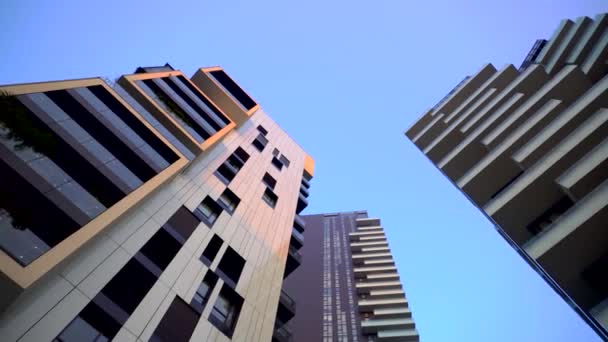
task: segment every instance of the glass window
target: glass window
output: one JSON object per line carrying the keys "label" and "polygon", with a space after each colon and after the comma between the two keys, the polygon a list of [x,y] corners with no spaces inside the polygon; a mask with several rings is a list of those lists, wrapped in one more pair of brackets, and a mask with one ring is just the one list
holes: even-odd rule
{"label": "glass window", "polygon": [[220,292],[209,317],[209,321],[224,334],[229,337],[232,337],[241,309],[243,300],[234,290],[224,285]]}
{"label": "glass window", "polygon": [[289,167],[290,163],[289,159],[284,156],[285,155],[281,155],[279,159],[280,159],[280,160],[283,164],[284,165],[287,167]]}
{"label": "glass window", "polygon": [[3,241],[0,245],[5,252],[14,257],[23,265],[27,265],[50,249],[48,245],[29,229],[24,227],[15,227],[13,224],[13,219],[8,211],[0,207],[0,241]]}
{"label": "glass window", "polygon": [[217,254],[221,248],[223,241],[219,236],[214,234],[214,235],[206,247],[201,256],[200,260],[208,266],[210,266]]}
{"label": "glass window", "polygon": [[218,278],[212,271],[208,271],[198,288],[194,295],[193,299],[191,303],[194,309],[200,313],[203,311],[205,306],[208,301],[212,291],[215,286],[217,282]]}
{"label": "glass window", "polygon": [[199,205],[195,210],[194,214],[204,223],[211,227],[215,222],[221,213],[223,208],[215,202],[211,197],[207,196]]}
{"label": "glass window", "polygon": [[230,214],[232,214],[236,209],[240,202],[240,198],[233,193],[230,189],[226,188],[223,193],[219,196],[218,203]]}
{"label": "glass window", "polygon": [[217,218],[219,216],[205,203],[201,203],[198,208],[202,213],[209,221],[213,223]]}
{"label": "glass window", "polygon": [[278,170],[282,170],[283,164],[280,160],[275,157],[273,157],[272,162],[272,163]]}
{"label": "glass window", "polygon": [[266,136],[268,133],[268,132],[262,125],[258,125],[257,128],[258,131],[262,133],[262,134]]}
{"label": "glass window", "polygon": [[243,269],[246,262],[244,258],[233,249],[229,246],[224,253],[217,267],[216,271],[228,286],[234,288],[238,282]]}
{"label": "glass window", "polygon": [[172,303],[155,330],[149,341],[156,342],[164,341],[167,342],[188,342],[191,338],[193,332],[200,318],[200,313],[187,303],[182,300],[179,296],[175,296]]}
{"label": "glass window", "polygon": [[276,179],[269,174],[267,173],[265,173],[262,180],[263,182],[268,188],[273,189],[275,188],[276,184]]}
{"label": "glass window", "polygon": [[263,194],[262,199],[272,208],[274,208],[276,206],[278,199],[277,195],[269,188],[267,188]]}
{"label": "glass window", "polygon": [[258,151],[262,152],[268,142],[264,135],[260,134],[254,139],[254,140],[252,143],[256,148]]}

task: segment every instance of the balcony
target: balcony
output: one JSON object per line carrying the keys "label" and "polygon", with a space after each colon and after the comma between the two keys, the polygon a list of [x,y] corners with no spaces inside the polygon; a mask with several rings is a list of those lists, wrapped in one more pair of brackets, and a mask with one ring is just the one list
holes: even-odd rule
{"label": "balcony", "polygon": [[277,321],[277,324],[275,324],[275,329],[273,333],[272,340],[272,342],[288,342],[292,341],[292,333],[289,327]]}
{"label": "balcony", "polygon": [[399,330],[384,330],[378,331],[377,336],[377,341],[387,342],[391,341],[400,342],[415,342],[419,341],[419,336],[418,332],[414,329],[401,329]]}
{"label": "balcony", "polygon": [[372,240],[379,241],[377,240],[387,241],[384,239],[386,239],[383,231],[362,231],[360,232],[353,232],[349,233],[350,242],[351,241],[368,242]]}
{"label": "balcony", "polygon": [[[358,293],[368,293],[372,290],[393,289],[401,289],[401,282],[398,280],[384,280],[382,281],[372,281],[360,282],[356,283],[355,287],[356,287]],[[371,280],[370,276],[366,277]]]}
{"label": "balcony", "polygon": [[311,188],[310,187],[310,182],[304,178],[302,178],[301,184],[307,189]]}
{"label": "balcony", "polygon": [[305,229],[306,223],[302,217],[296,214],[294,218],[294,227],[298,232],[303,233]]}
{"label": "balcony", "polygon": [[366,266],[364,267],[355,267],[354,270],[355,275],[371,274],[378,273],[385,273],[393,271],[397,271],[395,266]]}
{"label": "balcony", "polygon": [[277,322],[286,323],[294,317],[296,312],[296,304],[294,300],[283,290],[281,290],[279,300],[279,304],[277,312]]}
{"label": "balcony", "polygon": [[403,307],[405,308],[393,308],[377,309],[373,310],[373,317],[376,318],[388,319],[391,318],[411,318],[412,316],[411,310],[409,308]]}
{"label": "balcony", "polygon": [[[589,116],[583,123],[557,144],[552,145],[554,148],[548,152],[511,185],[492,200],[486,204],[484,208],[487,213],[495,219],[517,244],[521,244],[530,238],[530,233],[520,227],[525,227],[548,209],[563,196],[563,191],[555,182],[560,176],[578,162],[580,158],[600,144],[608,132],[608,110],[602,109]],[[556,127],[561,119],[557,118],[553,123]],[[561,115],[568,114],[568,109]]]}
{"label": "balcony", "polygon": [[400,318],[384,319],[372,318],[374,319],[365,320],[361,321],[361,324],[364,335],[365,334],[377,333],[379,331],[388,330],[411,329],[415,327],[414,321],[410,318]]}
{"label": "balcony", "polygon": [[242,124],[254,113],[259,109],[259,105],[220,67],[212,67],[210,68],[202,68],[197,71],[192,78],[192,82],[207,96],[216,104],[238,125]]}
{"label": "balcony", "polygon": [[356,219],[357,227],[359,227],[380,226],[380,219],[376,218],[358,218]]}
{"label": "balcony", "polygon": [[398,298],[380,299],[363,299],[358,301],[358,306],[361,311],[365,311],[382,308],[406,307],[407,307],[407,300],[403,297]]}
{"label": "balcony", "polygon": [[300,253],[294,247],[290,245],[287,259],[283,278],[285,279],[288,275],[292,273],[296,268],[300,266],[302,257]]}
{"label": "balcony", "polygon": [[293,227],[292,232],[290,243],[291,246],[295,247],[296,250],[298,250],[303,246],[304,240],[304,236],[294,228]]}
{"label": "balcony", "polygon": [[308,205],[308,201],[305,196],[300,193],[299,196],[297,204],[296,213],[298,213],[298,214],[304,210]]}
{"label": "balcony", "polygon": [[[0,128],[0,182],[1,194],[0,223],[2,234],[0,241],[0,274],[5,275],[0,281],[3,294],[0,304],[0,310],[62,261],[75,253],[81,246],[118,220],[139,201],[152,193],[159,186],[170,179],[186,165],[187,160],[154,130],[148,127],[143,119],[106,84],[100,79],[83,79],[79,80],[16,85],[0,87],[10,95],[3,95],[0,107],[4,121]],[[3,117],[9,115],[22,118],[16,123]]]}
{"label": "balcony", "polygon": [[188,150],[190,155],[197,155],[208,149],[232,129],[235,125],[223,111],[179,71],[163,71],[152,73],[148,72],[122,76],[118,81],[119,86],[126,95],[136,103],[139,109],[144,109],[142,114],[149,123],[160,130],[168,140],[178,141],[178,145]]}
{"label": "balcony", "polygon": [[302,186],[300,189],[300,195],[301,193],[304,197],[308,198],[309,196],[309,190],[306,188]]}
{"label": "balcony", "polygon": [[350,246],[353,253],[356,252],[361,251],[365,248],[384,247],[388,247],[388,243],[385,241],[369,241],[367,242],[351,242]]}

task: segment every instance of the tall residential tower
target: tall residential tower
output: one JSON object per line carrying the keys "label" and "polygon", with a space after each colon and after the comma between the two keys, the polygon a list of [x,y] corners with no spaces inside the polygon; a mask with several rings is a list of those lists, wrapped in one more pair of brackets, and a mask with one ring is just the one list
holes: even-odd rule
{"label": "tall residential tower", "polygon": [[[292,296],[293,300],[297,305],[297,313],[287,325],[295,342],[321,341],[325,342],[338,341],[418,341],[419,339],[408,303],[380,221],[376,218],[369,218],[366,211],[348,212],[303,216],[304,234],[306,243],[300,250],[302,257],[302,264],[285,282],[285,288]],[[281,342],[286,340],[275,340]]]}
{"label": "tall residential tower", "polygon": [[2,86],[0,100],[0,334],[2,341],[189,341],[270,341],[275,329],[283,279],[300,264],[291,249],[294,223],[307,204],[308,186],[314,172],[314,161],[219,67],[200,69],[191,79],[168,65],[141,69],[110,84],[99,78]]}
{"label": "tall residential tower", "polygon": [[450,96],[427,112],[406,131],[406,135],[446,177],[492,220],[498,231],[521,255],[602,337],[608,339],[608,180],[608,15],[602,14],[592,19],[586,17],[563,21],[550,39],[537,41],[520,68],[508,65],[497,71],[493,65],[486,65],[459,85]]}

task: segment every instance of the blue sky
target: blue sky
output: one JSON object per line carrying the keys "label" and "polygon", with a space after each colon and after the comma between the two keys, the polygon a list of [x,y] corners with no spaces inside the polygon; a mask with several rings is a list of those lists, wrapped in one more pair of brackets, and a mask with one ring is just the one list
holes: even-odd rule
{"label": "blue sky", "polygon": [[461,341],[600,341],[597,336],[496,233],[487,220],[448,182],[402,134],[425,110],[432,106],[466,75],[472,74],[489,61],[499,68],[508,63],[519,64],[537,38],[549,38],[561,19],[595,14],[608,10],[606,1],[559,0],[525,1],[406,1],[194,1],[190,2],[72,1],[28,1],[6,0],[0,4],[0,84],[100,76],[113,77],[133,71],[138,66],[169,63],[190,75],[200,66],[222,65],[286,131],[315,158],[317,167],[307,213],[368,209],[370,215],[382,218],[423,342]]}

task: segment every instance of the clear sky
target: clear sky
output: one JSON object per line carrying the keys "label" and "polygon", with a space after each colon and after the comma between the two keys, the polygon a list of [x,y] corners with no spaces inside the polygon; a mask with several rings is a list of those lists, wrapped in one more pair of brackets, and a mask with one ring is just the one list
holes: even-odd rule
{"label": "clear sky", "polygon": [[200,66],[222,65],[288,133],[316,159],[316,172],[307,213],[368,209],[370,215],[382,218],[423,342],[460,341],[600,341],[597,336],[496,233],[484,216],[466,200],[404,136],[402,132],[465,76],[474,73],[488,61],[499,68],[508,63],[520,64],[536,38],[549,38],[562,19],[608,11],[606,0],[478,1],[335,1],[161,1],[45,1],[3,0],[0,4],[0,84],[99,76],[113,77],[134,71],[135,67],[168,63],[190,75]]}

